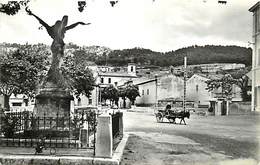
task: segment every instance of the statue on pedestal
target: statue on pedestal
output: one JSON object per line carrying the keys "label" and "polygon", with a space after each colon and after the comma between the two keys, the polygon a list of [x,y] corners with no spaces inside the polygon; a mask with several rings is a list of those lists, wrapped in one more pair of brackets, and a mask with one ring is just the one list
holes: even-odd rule
{"label": "statue on pedestal", "polygon": [[53,40],[52,44],[51,45],[52,57],[52,61],[50,69],[49,69],[45,83],[53,83],[51,84],[58,87],[62,87],[64,84],[63,76],[61,74],[59,70],[62,62],[62,59],[64,55],[64,48],[65,44],[63,40],[66,31],[72,29],[78,25],[88,25],[91,23],[77,22],[68,26],[67,27],[68,17],[67,15],[63,16],[62,20],[58,20],[53,26],[50,26],[40,18],[34,14],[27,7],[26,12],[30,15],[35,17],[43,27],[45,27],[49,35]]}
{"label": "statue on pedestal", "polygon": [[36,18],[39,22],[47,31],[49,35],[53,40],[52,45],[51,43],[52,61],[51,66],[47,74],[47,76],[43,83],[39,92],[36,96],[36,105],[34,111],[37,116],[44,116],[46,115],[51,117],[57,114],[64,116],[70,116],[70,110],[71,102],[74,98],[66,88],[69,88],[61,73],[60,68],[62,63],[62,59],[64,55],[64,48],[65,44],[63,40],[66,31],[72,29],[78,25],[88,25],[91,23],[77,22],[68,26],[67,25],[68,20],[68,16],[63,16],[62,20],[58,20],[53,26],[50,26],[40,18],[34,14],[27,8],[24,10],[30,15]]}

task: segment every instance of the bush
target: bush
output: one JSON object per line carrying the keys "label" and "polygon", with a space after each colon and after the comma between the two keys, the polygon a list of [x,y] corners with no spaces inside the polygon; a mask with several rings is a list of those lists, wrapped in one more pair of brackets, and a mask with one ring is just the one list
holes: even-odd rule
{"label": "bush", "polygon": [[14,136],[16,129],[16,128],[19,124],[19,120],[18,117],[10,115],[3,115],[5,116],[1,116],[1,122],[2,120],[1,127],[1,131],[3,132],[4,136],[5,137],[10,138]]}

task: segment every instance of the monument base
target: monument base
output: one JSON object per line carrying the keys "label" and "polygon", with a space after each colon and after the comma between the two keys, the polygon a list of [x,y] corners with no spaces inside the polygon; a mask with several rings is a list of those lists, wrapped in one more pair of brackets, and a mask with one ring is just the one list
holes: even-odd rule
{"label": "monument base", "polygon": [[69,117],[70,115],[70,108],[71,100],[73,100],[74,99],[70,92],[59,88],[43,88],[45,89],[41,89],[38,95],[36,95],[36,100],[35,104],[34,113],[37,115],[35,116],[43,117],[45,114],[45,117],[56,117],[58,113],[59,117]]}

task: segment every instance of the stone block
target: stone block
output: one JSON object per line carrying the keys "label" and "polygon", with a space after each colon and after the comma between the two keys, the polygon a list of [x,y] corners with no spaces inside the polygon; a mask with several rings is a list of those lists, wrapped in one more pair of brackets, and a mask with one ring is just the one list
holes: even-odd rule
{"label": "stone block", "polygon": [[98,118],[97,132],[96,141],[96,154],[95,152],[96,157],[107,158],[112,158],[113,139],[112,136],[112,120],[110,115],[100,115]]}

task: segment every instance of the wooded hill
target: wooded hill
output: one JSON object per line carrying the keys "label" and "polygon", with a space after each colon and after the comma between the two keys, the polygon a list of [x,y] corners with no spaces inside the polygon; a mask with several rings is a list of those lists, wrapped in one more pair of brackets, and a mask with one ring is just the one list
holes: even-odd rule
{"label": "wooded hill", "polygon": [[[66,45],[66,49],[75,55],[77,62],[92,61],[99,65],[126,66],[129,62],[133,62],[139,65],[146,66],[160,66],[162,67],[183,65],[184,56],[187,56],[189,65],[195,64],[218,63],[241,63],[250,66],[252,59],[252,49],[243,47],[235,46],[216,46],[212,45],[200,46],[192,46],[164,53],[160,52],[156,52],[149,49],[140,48],[136,48],[119,50],[112,50],[106,47],[94,46],[85,46],[81,47],[71,43]],[[0,44],[0,48],[3,47],[18,47],[17,44]]]}
{"label": "wooded hill", "polygon": [[115,65],[119,66],[125,65],[130,62],[132,62],[143,65],[168,66],[174,66],[183,65],[183,59],[186,55],[188,59],[188,64],[192,64],[221,63],[242,63],[247,65],[247,66],[251,65],[252,55],[252,49],[243,47],[233,46],[219,46],[207,45],[205,46],[194,46],[183,48],[177,50],[164,53],[159,52],[155,52],[149,49],[138,48],[118,50],[114,50],[109,53],[106,57],[101,57],[95,62],[102,65],[106,63],[110,65]]}

